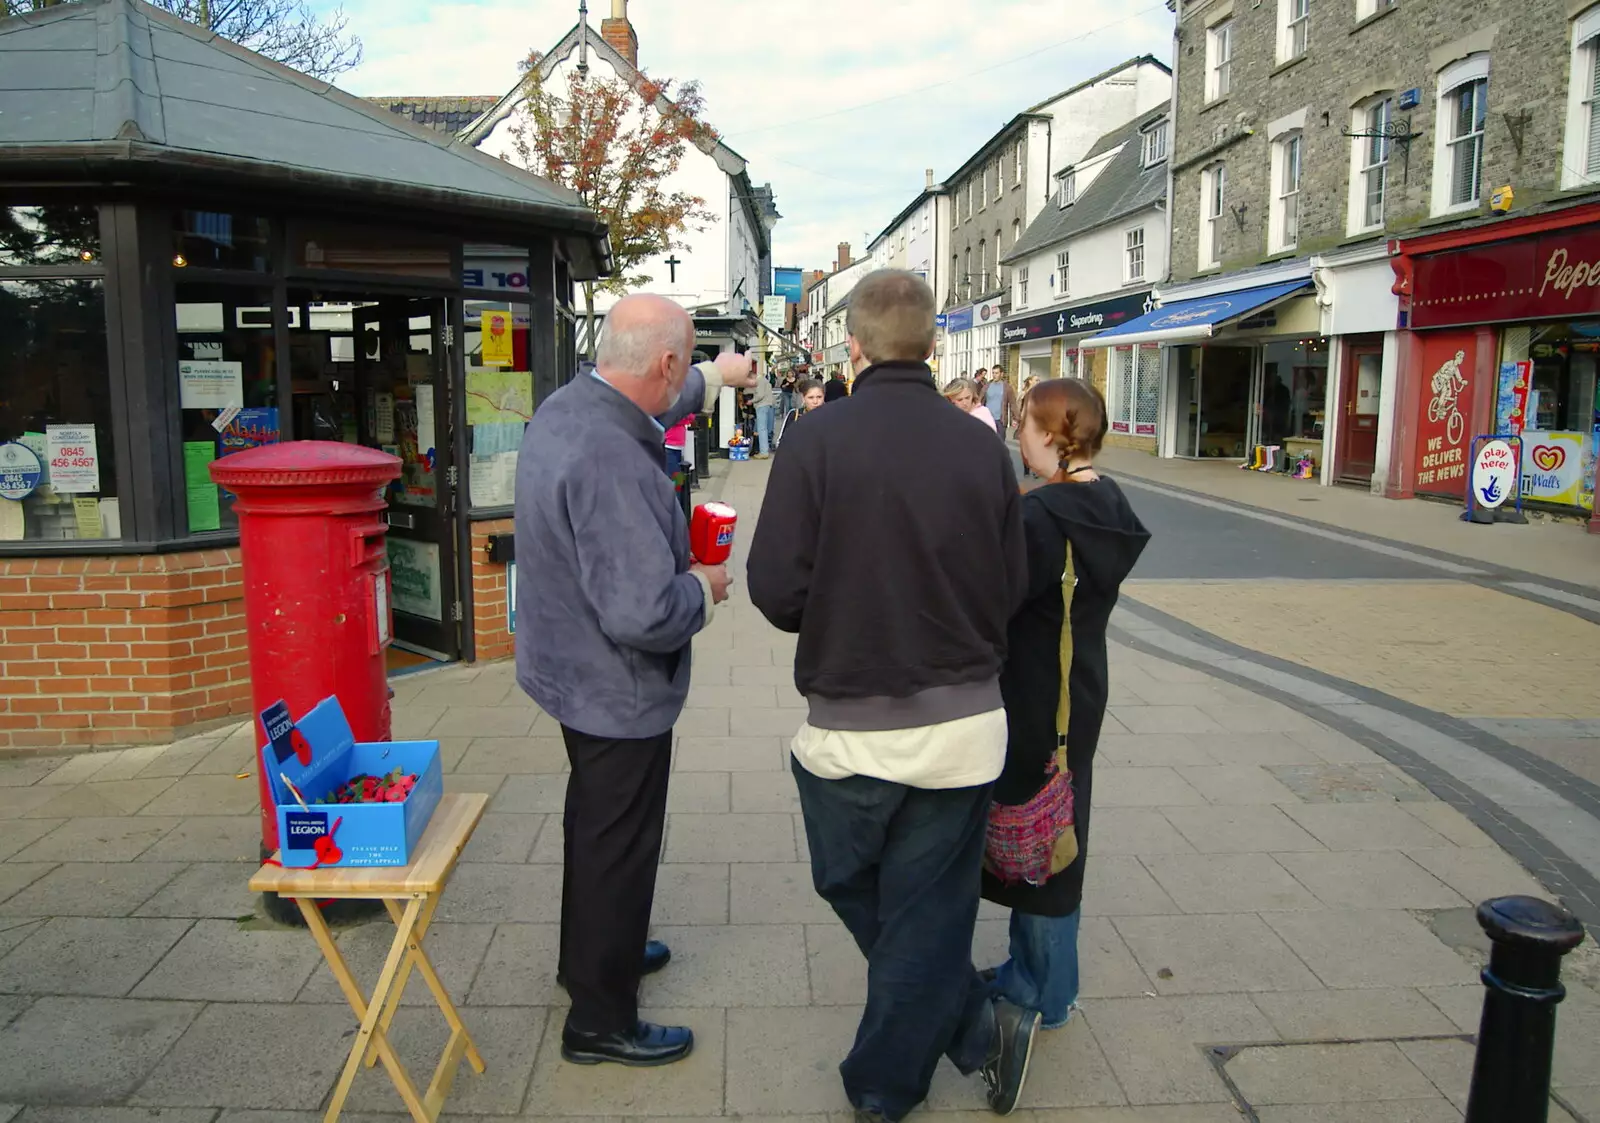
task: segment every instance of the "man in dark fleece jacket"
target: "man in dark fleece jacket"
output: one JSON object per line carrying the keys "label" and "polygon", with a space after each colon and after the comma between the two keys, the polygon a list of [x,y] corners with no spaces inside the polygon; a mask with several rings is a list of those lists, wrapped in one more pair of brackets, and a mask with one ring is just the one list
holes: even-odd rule
{"label": "man in dark fleece jacket", "polygon": [[747,565],[752,601],[776,627],[799,635],[794,678],[810,709],[791,746],[817,891],[834,908],[869,961],[868,993],[856,1042],[840,1071],[858,1118],[900,1120],[923,1100],[942,1054],[965,1073],[983,1072],[993,1110],[1010,1113],[1021,1090],[1038,1015],[989,996],[969,962],[991,790],[1004,764],[1007,730],[999,684],[1009,617],[1021,600],[1027,580],[1020,498],[1007,448],[940,397],[926,363],[934,341],[934,295],[915,274],[889,270],[870,274],[854,289],[848,317],[850,355],[857,373],[854,393],[797,425],[775,461]]}
{"label": "man in dark fleece jacket", "polygon": [[525,622],[516,637],[518,684],[561,725],[570,764],[563,824],[565,847],[558,982],[568,987],[572,1000],[560,1043],[563,1057],[577,1063],[667,1064],[688,1054],[694,1042],[688,1028],[651,1025],[637,1018],[640,974],[664,967],[670,952],[647,938],[663,829],[674,724],[683,708],[690,677],[690,639],[704,628],[728,588],[725,568],[691,565],[684,514],[662,465],[663,428],[715,401],[721,385],[750,385],[750,359],[732,354],[691,370],[692,320],[680,306],[662,297],[637,293],[618,302],[607,315],[594,366],[543,402],[525,433],[519,458],[516,494],[517,603]]}

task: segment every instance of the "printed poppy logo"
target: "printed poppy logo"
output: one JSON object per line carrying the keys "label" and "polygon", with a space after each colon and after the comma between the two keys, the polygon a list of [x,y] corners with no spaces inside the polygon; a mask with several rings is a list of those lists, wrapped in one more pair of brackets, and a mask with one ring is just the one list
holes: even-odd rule
{"label": "printed poppy logo", "polygon": [[1531,455],[1534,462],[1540,469],[1546,472],[1555,472],[1563,466],[1567,455],[1566,450],[1560,446],[1539,445],[1534,448]]}
{"label": "printed poppy logo", "polygon": [[310,765],[312,758],[312,751],[311,746],[297,726],[290,729],[290,744],[299,763],[303,766]]}

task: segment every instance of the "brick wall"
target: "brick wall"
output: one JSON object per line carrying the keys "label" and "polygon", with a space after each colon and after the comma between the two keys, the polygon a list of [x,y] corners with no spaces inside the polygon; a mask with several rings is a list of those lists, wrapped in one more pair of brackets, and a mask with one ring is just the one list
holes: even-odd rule
{"label": "brick wall", "polygon": [[[1485,204],[1491,191],[1506,183],[1515,185],[1517,209],[1559,193],[1573,14],[1584,6],[1562,0],[1485,0],[1469,5],[1405,1],[1361,22],[1351,1],[1311,4],[1307,54],[1281,67],[1276,61],[1278,4],[1224,0],[1188,0],[1182,6],[1173,146],[1172,276],[1180,282],[1197,274],[1202,170],[1216,160],[1227,163],[1227,204],[1247,207],[1241,220],[1228,211],[1220,224],[1219,269],[1226,271],[1255,264],[1268,257],[1270,144],[1267,132],[1272,121],[1305,110],[1298,247],[1285,256],[1325,251],[1347,241],[1352,139],[1345,136],[1355,107],[1378,93],[1419,88],[1421,101],[1414,110],[1396,110],[1396,120],[1409,118],[1415,133],[1407,176],[1403,150],[1397,146],[1390,159],[1384,230],[1361,236],[1366,239],[1413,230],[1430,220],[1439,69],[1468,53],[1487,49],[1491,61],[1482,189]],[[1206,27],[1227,16],[1234,27],[1229,96],[1205,103]]]}
{"label": "brick wall", "polygon": [[238,550],[104,558],[0,559],[0,645],[5,652],[5,674],[0,680],[0,750],[160,743],[173,739],[188,727],[250,711],[248,662]]}
{"label": "brick wall", "polygon": [[472,568],[474,629],[476,658],[479,662],[509,658],[514,654],[514,638],[507,630],[507,566],[488,562],[486,552],[490,535],[513,533],[513,520],[505,519],[472,524],[470,564]]}

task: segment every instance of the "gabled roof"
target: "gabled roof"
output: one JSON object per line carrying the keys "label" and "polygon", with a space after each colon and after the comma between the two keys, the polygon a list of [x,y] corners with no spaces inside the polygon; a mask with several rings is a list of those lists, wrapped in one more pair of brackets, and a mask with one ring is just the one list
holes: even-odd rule
{"label": "gabled roof", "polygon": [[1162,70],[1170,77],[1172,73],[1170,68],[1152,55],[1147,54],[1131,58],[1046,99],[1031,107],[1028,112],[1038,112],[1055,101],[1087,89],[1124,71],[1142,65],[1152,65]]}
{"label": "gabled roof", "polygon": [[453,136],[469,126],[498,102],[498,95],[469,95],[465,96],[383,97],[370,97],[365,99],[412,122]]}
{"label": "gabled roof", "polygon": [[0,21],[0,177],[40,176],[151,181],[261,188],[323,200],[427,209],[449,219],[490,219],[499,233],[556,228],[581,232],[576,248],[583,270],[609,259],[603,227],[572,192],[264,57],[138,0],[84,0]]}
{"label": "gabled roof", "polygon": [[1102,154],[1121,147],[1072,205],[1061,208],[1052,197],[1012,249],[1000,259],[1003,264],[1021,260],[1038,251],[1160,203],[1165,197],[1168,166],[1166,159],[1146,168],[1143,163],[1142,130],[1168,115],[1170,103],[1164,103],[1103,136],[1091,150],[1091,155]]}
{"label": "gabled roof", "polygon": [[[497,127],[513,113],[521,99],[525,79],[521,79],[468,127],[457,134],[460,139],[474,146],[481,144]],[[536,66],[540,80],[547,79],[561,63],[578,51],[583,37],[584,26],[576,23],[549,53],[539,56]],[[635,83],[644,76],[643,72],[607,42],[600,34],[589,28],[587,32],[587,50],[608,62],[618,74]],[[747,161],[719,138],[702,146],[701,150],[712,157],[725,174],[736,180],[747,172]],[[767,229],[763,222],[763,212],[752,192],[745,189],[739,195],[763,254],[770,252]],[[663,96],[658,103],[670,107],[671,100]]]}

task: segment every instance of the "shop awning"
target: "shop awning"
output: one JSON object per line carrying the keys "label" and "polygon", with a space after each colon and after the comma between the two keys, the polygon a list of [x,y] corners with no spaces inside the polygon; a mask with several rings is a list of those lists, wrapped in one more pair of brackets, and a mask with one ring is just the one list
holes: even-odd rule
{"label": "shop awning", "polygon": [[1312,286],[1310,279],[1295,281],[1173,302],[1130,321],[1081,341],[1080,347],[1106,347],[1150,343],[1177,343],[1208,338],[1220,327],[1296,295]]}

